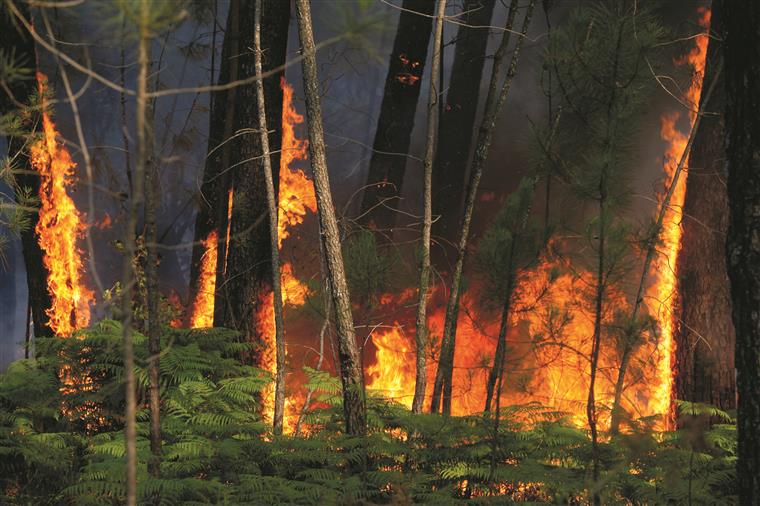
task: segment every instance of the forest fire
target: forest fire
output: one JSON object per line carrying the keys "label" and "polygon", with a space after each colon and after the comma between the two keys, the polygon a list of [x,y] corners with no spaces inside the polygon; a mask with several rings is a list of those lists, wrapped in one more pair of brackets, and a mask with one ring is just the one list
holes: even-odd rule
{"label": "forest fire", "polygon": [[216,279],[218,241],[218,234],[216,230],[212,230],[202,244],[205,249],[201,262],[197,290],[195,299],[193,303],[189,322],[190,328],[204,328],[213,326],[214,306],[214,300]]}
{"label": "forest fire", "polygon": [[[760,287],[758,227],[760,175],[753,158],[759,151],[760,63],[747,49],[760,44],[760,10],[744,2],[664,2],[654,8],[627,1],[538,2],[448,2],[342,2],[339,9],[307,0],[233,0],[195,17],[148,2],[121,2],[106,15],[78,2],[4,2],[8,16],[0,16],[0,133],[5,148],[0,213],[0,504],[189,504],[441,504],[470,502],[544,504],[760,504],[760,411],[760,330],[756,325]],[[98,27],[111,16],[127,19],[116,39]],[[351,42],[355,29],[369,36]]]}
{"label": "forest fire", "polygon": [[49,317],[49,326],[57,336],[68,337],[76,330],[88,326],[90,319],[90,305],[94,293],[84,284],[83,273],[84,269],[82,257],[77,241],[83,233],[85,225],[68,191],[74,181],[73,171],[76,166],[67,150],[57,139],[59,135],[46,107],[47,77],[39,71],[36,76],[43,107],[42,116],[43,137],[31,146],[31,164],[39,172],[41,179],[39,220],[35,230],[38,236],[40,247],[44,251],[43,262],[49,273],[48,284],[52,305],[46,312]]}
{"label": "forest fire", "polygon": [[312,183],[302,170],[290,166],[294,161],[307,159],[308,141],[296,138],[295,126],[302,123],[305,119],[296,110],[293,104],[293,87],[282,78],[281,83],[283,94],[282,125],[282,144],[280,160],[279,193],[278,237],[279,247],[290,234],[289,229],[302,223],[306,214],[316,212],[317,207]]}
{"label": "forest fire", "polygon": [[[586,424],[585,406],[588,393],[588,351],[593,330],[593,318],[578,300],[593,282],[592,276],[557,260],[545,259],[539,267],[520,276],[525,308],[513,311],[510,325],[507,384],[503,404],[537,401],[547,406],[570,413],[575,423],[582,427]],[[664,221],[660,253],[652,270],[655,274],[646,294],[650,312],[658,322],[659,338],[635,351],[639,380],[628,387],[622,401],[623,408],[636,416],[664,414],[670,416],[672,398],[673,318],[676,295],[677,258],[681,233],[681,211],[685,197],[686,175],[681,175]],[[468,292],[462,299],[457,336],[452,413],[461,415],[482,412],[486,394],[484,386],[495,348],[498,327],[493,316],[480,309]],[[376,362],[367,367],[368,388],[410,407],[415,383],[413,329],[396,322],[390,329],[382,328],[373,333]],[[691,107],[690,126],[694,121],[701,91],[708,36],[696,37],[695,47],[682,59],[675,61],[679,65],[690,65],[695,77],[682,99]],[[688,137],[677,128],[679,113],[667,113],[662,116],[662,138],[668,142],[665,158],[666,188],[670,185],[678,161],[685,149]],[[598,403],[611,405],[616,376],[618,357],[613,345],[605,345],[602,350],[597,381]],[[431,336],[439,338],[442,333],[444,318],[443,304],[437,292],[431,299],[437,302],[428,319]],[[622,293],[608,294],[609,309],[604,317],[608,325],[617,313],[628,311],[628,303]],[[700,9],[700,26],[709,29],[710,13],[709,9]],[[428,385],[430,390],[435,373],[434,361],[429,360]],[[391,294],[380,300],[388,306],[400,303]],[[605,427],[610,421],[603,416],[600,422]]]}
{"label": "forest fire", "polygon": [[[686,169],[678,180],[663,224],[661,253],[655,261],[656,280],[646,293],[650,312],[659,321],[661,354],[658,370],[658,385],[654,392],[654,412],[667,413],[671,411],[673,375],[673,358],[676,350],[673,335],[675,322],[674,311],[677,301],[677,262],[681,241],[682,230],[681,223],[688,173]],[[709,39],[706,33],[696,38],[695,45],[685,57],[676,61],[676,65],[689,65],[693,70],[693,78],[689,87],[684,93],[683,100],[690,110],[688,121],[689,131],[694,123],[701,95],[707,48]],[[661,137],[669,144],[665,154],[666,187],[670,186],[679,160],[687,145],[688,135],[678,130],[676,124],[680,118],[680,112],[664,114],[661,119]],[[701,8],[699,23],[705,31],[709,30],[711,13],[709,9]],[[688,170],[688,159],[684,164]]]}
{"label": "forest fire", "polygon": [[[585,405],[589,381],[587,352],[593,330],[593,317],[578,299],[593,283],[592,276],[566,264],[564,260],[545,258],[539,266],[521,274],[520,300],[514,302],[508,333],[507,375],[502,404],[536,402],[569,413],[576,424],[585,426]],[[659,338],[635,351],[636,373],[641,378],[629,386],[621,402],[625,410],[637,416],[669,413],[671,400],[673,337],[673,313],[676,300],[676,258],[680,242],[681,209],[685,195],[686,177],[681,175],[664,222],[661,251],[655,262],[653,279],[646,293],[647,303],[659,326]],[[384,313],[396,315],[393,325],[381,325],[372,332],[373,357],[368,358],[365,374],[368,388],[383,396],[411,407],[415,381],[413,316],[408,310],[415,291],[407,288],[398,294],[386,294],[379,299]],[[485,404],[487,375],[492,364],[499,329],[497,316],[479,306],[476,287],[462,295],[454,370],[452,414],[461,415],[481,412]],[[278,235],[279,247],[316,207],[312,183],[303,171],[293,166],[294,162],[306,160],[308,143],[296,137],[295,127],[304,121],[293,105],[293,88],[283,80],[282,149],[280,158]],[[213,321],[215,242],[210,236],[204,243],[207,251],[203,259],[201,279],[205,287],[195,301],[191,326],[210,326]],[[256,324],[264,340],[260,365],[271,373],[275,372],[274,319],[272,292],[262,295]],[[666,188],[670,183],[678,160],[686,146],[687,136],[678,129],[679,113],[667,113],[662,116],[662,137],[669,143],[665,155]],[[618,359],[614,345],[603,345],[597,382],[598,402],[611,405]],[[676,64],[692,66],[695,76],[683,99],[694,108],[699,100],[707,37],[697,37],[695,47]],[[296,277],[291,263],[283,261],[281,272],[283,303],[292,307],[304,305],[309,289]],[[445,296],[440,286],[432,293],[428,324],[433,340],[443,335]],[[303,401],[300,387],[290,384],[285,426],[292,430],[295,420],[295,408]],[[617,313],[630,310],[622,293],[612,293],[604,319],[609,325]],[[434,383],[436,356],[428,359],[428,398]],[[700,22],[701,27],[709,28],[709,10],[702,10]],[[273,398],[265,397],[265,413],[271,416]],[[603,414],[600,424],[609,423]]]}
{"label": "forest fire", "polygon": [[[293,162],[307,160],[308,142],[297,137],[294,128],[305,120],[296,110],[293,101],[293,87],[282,78],[281,83],[283,94],[282,119],[282,133],[279,180],[278,247],[282,247],[283,241],[290,236],[290,229],[301,224],[307,214],[316,212],[316,202],[313,185],[303,171],[293,166]],[[264,348],[261,355],[261,366],[273,374],[276,366],[275,345],[275,328],[273,298],[273,293],[270,292],[262,296],[259,310],[257,317],[259,333],[264,339]],[[283,304],[287,306],[299,306],[304,304],[309,291],[307,286],[295,277],[291,263],[283,261],[280,274]],[[292,397],[287,400],[285,419],[286,430],[291,431],[296,424],[295,401]],[[273,411],[273,390],[265,398],[265,414],[271,418]],[[297,393],[295,398],[301,398]]]}

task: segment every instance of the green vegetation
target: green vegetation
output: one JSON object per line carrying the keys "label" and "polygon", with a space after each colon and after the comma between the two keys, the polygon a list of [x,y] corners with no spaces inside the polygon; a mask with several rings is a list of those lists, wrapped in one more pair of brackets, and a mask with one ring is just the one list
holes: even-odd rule
{"label": "green vegetation", "polygon": [[[168,504],[444,504],[470,499],[477,503],[536,502],[580,504],[589,498],[591,443],[586,430],[574,427],[567,415],[534,404],[502,408],[498,445],[493,444],[493,421],[487,414],[465,417],[418,415],[375,397],[369,403],[368,436],[356,439],[343,434],[340,381],[327,373],[307,369],[311,386],[319,393],[317,406],[306,416],[307,436],[273,437],[259,415],[259,394],[271,379],[266,372],[239,362],[250,346],[236,341],[230,330],[166,330],[163,334],[161,367],[163,453],[160,478],[149,477],[145,463],[149,460],[147,393],[147,338],[135,333],[139,410],[138,417],[138,502]],[[39,359],[16,361],[0,379],[0,491],[2,504],[121,504],[125,500],[121,328],[117,322],[104,321],[70,339],[41,339],[37,341]],[[601,442],[603,504],[729,504],[734,500],[736,437],[731,415],[703,405],[680,404],[680,431],[661,433],[651,430],[652,419],[638,420],[634,432]],[[66,385],[63,378],[78,378],[79,386]],[[499,464],[491,475],[492,457]]]}

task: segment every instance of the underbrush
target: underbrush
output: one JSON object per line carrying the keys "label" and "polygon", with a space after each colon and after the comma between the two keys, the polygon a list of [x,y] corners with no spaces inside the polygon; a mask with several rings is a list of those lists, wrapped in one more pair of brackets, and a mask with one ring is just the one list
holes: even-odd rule
{"label": "underbrush", "polygon": [[[250,348],[224,329],[192,330],[167,329],[162,345],[161,374],[163,451],[159,479],[147,474],[149,456],[147,407],[138,413],[138,491],[140,504],[446,504],[469,500],[477,504],[533,503],[586,504],[592,491],[590,439],[586,431],[571,424],[569,415],[534,404],[502,408],[497,430],[492,414],[455,417],[411,413],[405,408],[368,393],[368,432],[364,438],[349,437],[342,432],[340,382],[325,372],[307,370],[316,406],[303,419],[306,435],[274,437],[259,414],[261,394],[271,380],[267,372],[240,363]],[[123,372],[120,324],[107,320],[79,333],[75,339],[37,340],[37,359],[16,361],[0,378],[0,501],[4,504],[123,504],[124,496]],[[678,431],[656,432],[648,419],[632,421],[628,432],[601,442],[603,472],[598,485],[603,504],[732,504],[735,500],[736,429],[731,415],[708,406],[680,403]],[[147,402],[147,339],[135,333],[136,364],[141,407]]]}

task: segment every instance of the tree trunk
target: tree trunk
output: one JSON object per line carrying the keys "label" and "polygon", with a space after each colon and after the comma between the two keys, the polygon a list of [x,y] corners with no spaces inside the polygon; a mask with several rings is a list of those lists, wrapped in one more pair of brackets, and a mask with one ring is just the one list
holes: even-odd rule
{"label": "tree trunk", "polygon": [[[285,342],[282,295],[280,279],[277,196],[275,192],[270,153],[266,112],[266,106],[263,81],[259,78],[256,82],[258,113],[259,134],[261,145],[269,222],[272,275],[273,308],[275,324],[276,361],[275,392],[273,422],[273,431],[275,435],[281,435],[283,431],[285,400]],[[254,49],[256,75],[262,75],[261,26],[261,20],[262,0],[256,0],[255,10]]]}
{"label": "tree trunk", "polygon": [[[49,319],[45,311],[51,307],[51,300],[47,285],[48,272],[43,262],[43,254],[36,237],[35,230],[39,217],[38,212],[29,212],[29,225],[20,232],[22,250],[27,276],[28,294],[34,328],[34,335],[38,337],[49,337],[54,334],[48,324]],[[10,13],[4,13],[0,18],[0,46],[28,65],[35,65],[37,61],[33,39],[23,28],[13,23]],[[23,200],[21,191],[25,188],[31,190],[31,195],[39,195],[40,185],[39,175],[29,162],[28,151],[25,146],[26,138],[13,136],[8,138],[8,151],[10,156],[20,155],[16,158],[20,170],[15,177],[16,202],[22,205],[29,205]],[[0,92],[0,114],[8,113],[17,108],[17,103],[28,104],[29,98],[37,92],[37,85],[33,78],[14,82],[9,86],[12,97],[7,95],[5,91]],[[27,3],[17,3],[16,7],[26,19],[30,19]]]}
{"label": "tree trunk", "polygon": [[[639,325],[638,321],[651,264],[655,257],[666,214],[670,207],[670,203],[682,173],[686,168],[686,163],[689,158],[703,116],[701,106],[699,106],[691,129],[687,143],[677,165],[667,192],[660,206],[657,220],[647,239],[646,255],[640,276],[633,309],[631,314],[622,352],[615,388],[610,428],[611,433],[617,433],[622,415],[621,401],[623,392],[625,388],[625,378],[631,357],[641,341]],[[720,68],[716,68],[708,89],[702,96],[705,103],[709,101],[715,89],[720,77]]]}
{"label": "tree trunk", "polygon": [[456,242],[457,220],[461,213],[467,163],[471,149],[477,111],[481,80],[486,59],[486,52],[490,31],[486,26],[490,24],[494,7],[495,0],[465,0],[462,9],[464,16],[459,19],[463,24],[458,27],[454,57],[444,108],[440,121],[440,132],[436,152],[435,172],[433,180],[434,214],[440,216],[434,226],[434,235],[443,239],[441,253],[446,252],[446,245]]}
{"label": "tree trunk", "polygon": [[416,377],[412,411],[416,413],[422,412],[426,387],[427,373],[428,328],[426,315],[427,301],[430,277],[430,254],[432,219],[432,175],[439,106],[440,88],[439,70],[441,66],[443,25],[446,5],[446,0],[439,0],[436,18],[435,34],[433,43],[434,51],[431,68],[431,75],[428,104],[428,118],[424,167],[424,186],[423,199],[424,213],[422,231],[422,249],[417,313],[416,318]]}
{"label": "tree trunk", "polygon": [[361,209],[361,222],[382,232],[381,237],[391,237],[396,215],[394,209],[398,207],[398,197],[401,193],[417,105],[421,88],[421,82],[431,34],[433,11],[436,2],[429,0],[404,0],[388,68],[383,97]]}
{"label": "tree trunk", "polygon": [[431,405],[431,412],[437,412],[440,408],[444,414],[450,414],[451,408],[452,384],[456,329],[459,306],[459,300],[470,225],[479,183],[487,158],[497,118],[509,93],[516,70],[519,55],[532,15],[535,0],[531,0],[527,8],[520,35],[515,46],[505,80],[500,91],[498,86],[501,70],[503,66],[518,5],[518,1],[512,0],[502,40],[495,56],[489,90],[487,95],[484,116],[479,129],[475,155],[470,172],[470,180],[466,198],[464,213],[461,220],[459,242],[457,246],[457,261],[452,279],[449,299],[447,304],[444,328],[438,367],[436,375]]}
{"label": "tree trunk", "polygon": [[309,139],[309,148],[318,213],[320,231],[323,241],[328,284],[335,314],[335,321],[339,347],[340,371],[343,389],[343,403],[347,434],[364,435],[366,428],[366,409],[361,360],[355,337],[350,301],[341,250],[340,236],[331,193],[326,158],[317,66],[309,0],[296,0],[299,36],[303,54],[302,65]]}
{"label": "tree trunk", "polygon": [[[684,209],[682,245],[678,261],[679,280],[680,323],[676,331],[676,363],[675,390],[678,399],[714,405],[726,411],[736,408],[736,381],[733,354],[735,335],[731,314],[730,286],[727,273],[724,243],[728,226],[728,206],[723,166],[725,154],[723,150],[724,122],[722,114],[704,116],[691,151]],[[715,36],[710,39],[703,83],[712,82],[723,53],[722,42],[726,36],[723,26],[721,2],[715,0],[712,5],[711,30]],[[709,102],[703,99],[701,107],[706,113],[722,112],[725,106],[724,78],[722,76]]]}
{"label": "tree trunk", "polygon": [[[225,257],[228,196],[231,177],[227,169],[230,165],[232,142],[223,142],[231,138],[233,131],[237,88],[212,92],[207,156],[198,197],[198,211],[196,217],[193,248],[190,269],[190,308],[200,288],[198,282],[203,258],[206,253],[206,247],[203,243],[212,233],[216,232],[218,257]],[[238,79],[239,61],[235,56],[240,52],[239,20],[240,0],[232,0],[230,4],[223,43],[218,84],[225,84]],[[223,274],[217,269],[216,280]],[[221,305],[215,303],[215,308]]]}
{"label": "tree trunk", "polygon": [[[220,247],[218,257],[218,273],[215,291],[221,296],[216,298],[215,325],[238,330],[245,341],[255,345],[253,363],[267,367],[263,354],[265,343],[262,333],[271,331],[260,326],[258,314],[271,289],[272,273],[270,239],[270,225],[261,141],[257,131],[251,128],[259,124],[259,110],[257,102],[257,86],[254,82],[238,87],[234,116],[235,139],[229,141],[233,147],[228,166],[222,168],[230,172],[234,199],[229,227],[230,236],[226,251]],[[262,65],[264,72],[283,65],[285,61],[289,15],[289,3],[278,0],[264,0],[261,13],[262,25],[261,42],[264,58]],[[251,47],[254,39],[255,9],[253,3],[242,2],[240,6],[239,24],[240,51],[236,58],[239,78],[246,78],[256,74],[255,55]],[[269,139],[271,152],[280,151],[281,127],[282,91],[280,87],[281,72],[263,80],[265,102],[269,107],[266,112],[267,125],[278,125]],[[274,181],[279,179],[279,156],[274,156],[272,162]],[[225,205],[221,213],[228,213]]]}
{"label": "tree trunk", "polygon": [[126,402],[125,411],[126,494],[126,505],[137,506],[137,453],[136,442],[137,436],[136,419],[137,405],[135,389],[136,385],[132,329],[133,321],[132,295],[136,280],[133,261],[136,251],[135,237],[139,210],[144,202],[144,188],[146,168],[148,161],[147,130],[146,126],[148,101],[147,90],[150,44],[149,7],[148,0],[141,0],[139,6],[139,16],[136,23],[139,32],[138,43],[138,69],[135,119],[136,123],[137,151],[137,161],[124,240],[124,256],[121,305],[123,324],[123,339],[125,395]]}
{"label": "tree trunk", "polygon": [[736,339],[735,356],[738,396],[738,459],[737,468],[739,504],[760,504],[760,265],[760,124],[760,4],[753,2],[734,3],[725,12],[726,40],[725,47],[726,113],[725,118],[728,176],[729,228],[727,246],[727,264],[730,281]]}
{"label": "tree trunk", "polygon": [[594,301],[594,327],[592,339],[592,346],[590,356],[590,376],[586,412],[592,440],[592,477],[593,481],[592,502],[595,506],[600,505],[599,486],[600,464],[599,460],[598,433],[595,398],[595,386],[601,343],[602,323],[606,285],[605,249],[606,229],[607,184],[604,172],[600,178],[599,212],[598,219],[599,223],[598,232],[598,264],[596,282],[596,293]]}
{"label": "tree trunk", "polygon": [[[486,397],[484,411],[489,412],[497,381],[501,382],[501,378],[506,354],[506,340],[509,324],[513,287],[512,277],[511,274],[507,286],[507,290],[502,310],[499,334],[497,341],[497,347],[495,352],[493,365],[488,377],[486,387]],[[496,393],[498,397],[501,393],[500,387]],[[498,406],[496,416],[498,417]]]}
{"label": "tree trunk", "polygon": [[[148,159],[146,163],[145,186],[145,233],[146,255],[145,271],[147,299],[147,313],[148,319],[147,332],[149,357],[148,362],[149,392],[150,430],[150,442],[151,458],[148,463],[149,473],[156,478],[160,477],[161,444],[160,399],[159,368],[161,325],[159,310],[158,255],[158,241],[156,216],[159,200],[159,169],[152,151],[154,136],[154,131],[151,125],[146,121],[146,129],[144,141]],[[152,105],[147,116],[153,118]]]}

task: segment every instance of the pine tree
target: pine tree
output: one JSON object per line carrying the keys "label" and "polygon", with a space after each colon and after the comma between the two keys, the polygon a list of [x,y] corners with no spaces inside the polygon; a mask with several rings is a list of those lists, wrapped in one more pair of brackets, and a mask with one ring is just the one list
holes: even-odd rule
{"label": "pine tree", "polygon": [[727,267],[730,280],[736,338],[735,356],[738,397],[738,458],[737,467],[739,504],[760,504],[760,380],[760,329],[758,325],[760,293],[760,245],[757,240],[759,226],[757,217],[760,204],[760,61],[760,5],[754,2],[733,3],[725,12],[726,33],[725,54],[726,107],[725,114],[728,200],[730,212],[727,248]]}
{"label": "pine tree", "polygon": [[430,257],[432,218],[432,177],[434,158],[434,152],[438,123],[439,100],[441,95],[439,73],[442,58],[441,47],[446,1],[439,0],[436,15],[435,35],[433,41],[434,50],[432,59],[428,106],[428,118],[424,167],[423,201],[422,246],[418,300],[415,329],[416,343],[416,369],[415,388],[412,408],[413,412],[418,413],[422,412],[426,388],[427,374],[428,330],[426,315],[431,263]]}
{"label": "pine tree", "polygon": [[[200,288],[198,282],[202,260],[207,251],[204,243],[212,232],[216,232],[218,257],[226,255],[226,241],[228,198],[231,177],[227,169],[231,164],[233,143],[228,141],[232,137],[236,107],[237,87],[214,91],[211,95],[211,100],[207,154],[197,201],[198,209],[195,221],[194,238],[190,270],[189,294],[191,302]],[[231,0],[222,43],[221,60],[217,85],[224,85],[238,80],[239,72],[239,59],[232,56],[240,53],[240,0]],[[216,278],[219,279],[223,274],[217,267]]]}
{"label": "pine tree", "polygon": [[[708,102],[703,98],[701,107],[703,115],[689,158],[690,165],[685,197],[682,244],[678,258],[680,321],[676,334],[676,356],[675,394],[678,399],[713,405],[725,410],[736,409],[736,377],[732,351],[735,345],[735,333],[731,316],[730,286],[726,266],[724,238],[728,227],[728,206],[725,181],[723,141],[724,137],[724,121],[721,112],[725,106],[724,78],[722,76]],[[723,1],[714,0],[711,7],[710,38],[703,82],[705,87],[711,83],[723,57],[723,43],[725,39]]]}
{"label": "pine tree", "polygon": [[607,329],[616,309],[610,302],[612,291],[630,272],[630,242],[631,227],[621,216],[631,194],[628,175],[632,165],[631,146],[638,119],[645,109],[647,96],[652,87],[649,75],[639,64],[642,59],[650,57],[662,31],[647,12],[622,0],[610,3],[599,2],[576,9],[564,26],[554,34],[550,44],[547,64],[552,68],[573,128],[565,128],[570,134],[562,143],[558,156],[571,187],[580,199],[594,205],[594,214],[586,226],[585,237],[593,254],[587,258],[589,271],[593,274],[593,285],[587,298],[593,320],[593,334],[590,338],[588,395],[586,411],[592,441],[591,484],[593,504],[600,504],[599,492],[601,472],[596,383],[601,351],[611,336]]}
{"label": "pine tree", "polygon": [[[34,40],[3,3],[0,16],[0,57],[3,61],[3,67],[7,75],[0,75],[5,88],[0,95],[0,115],[7,115],[18,112],[19,106],[29,107],[28,123],[8,133],[8,155],[16,160],[14,167],[14,191],[17,204],[23,208],[30,209],[32,202],[39,194],[40,179],[29,162],[26,136],[34,134],[34,128],[38,118],[38,112],[34,113],[34,98],[37,94],[37,86],[34,74],[37,64]],[[22,250],[27,276],[29,303],[35,336],[40,337],[51,336],[52,332],[48,324],[49,319],[45,311],[51,307],[51,300],[47,285],[48,272],[43,262],[43,254],[35,233],[38,217],[36,210],[32,209],[25,213],[24,225],[20,231]],[[27,3],[20,3],[14,7],[27,19],[30,18]]]}
{"label": "pine tree", "polygon": [[451,403],[456,332],[463,272],[469,237],[469,230],[480,180],[488,155],[498,115],[507,99],[516,70],[520,52],[531,21],[535,0],[529,1],[523,21],[502,86],[498,87],[502,69],[506,60],[506,53],[512,33],[512,28],[518,8],[517,0],[512,0],[501,41],[495,57],[486,100],[485,111],[478,133],[475,156],[470,166],[470,178],[466,195],[465,207],[461,219],[460,234],[457,246],[457,261],[451,282],[451,288],[447,304],[441,348],[431,402],[431,412],[441,411],[447,415],[451,413]]}
{"label": "pine tree", "polygon": [[344,418],[347,433],[354,436],[365,435],[367,419],[362,365],[354,331],[350,300],[341,250],[339,230],[331,192],[326,157],[315,47],[311,17],[310,0],[296,0],[299,35],[304,55],[302,65],[309,135],[309,151],[314,177],[313,181],[317,203],[321,240],[330,295],[335,316],[335,323],[338,339],[340,373],[342,382]]}
{"label": "pine tree", "polygon": [[487,381],[487,389],[484,411],[490,411],[493,398],[501,394],[501,389],[496,389],[497,383],[502,384],[506,357],[507,335],[518,290],[518,277],[520,272],[530,268],[538,259],[542,247],[541,232],[532,220],[532,205],[537,184],[540,180],[537,175],[525,177],[515,191],[510,195],[486,234],[479,244],[476,265],[485,279],[486,288],[484,293],[488,300],[496,300],[500,302],[500,323],[497,345],[491,369]]}
{"label": "pine tree", "polygon": [[[221,275],[216,278],[215,325],[238,330],[244,339],[259,346],[253,358],[259,364],[263,340],[258,314],[266,295],[271,291],[271,266],[270,225],[260,137],[252,126],[259,122],[256,82],[237,86],[233,126],[234,139],[224,139],[232,144],[229,163],[224,169],[230,173],[230,185],[223,194],[231,189],[234,195],[230,223],[227,225],[227,206],[220,206],[219,212],[224,214],[217,222],[230,230],[228,248],[218,247],[217,270]],[[262,66],[264,72],[282,67],[285,61],[287,34],[290,11],[288,3],[275,0],[265,0],[262,5],[261,44],[264,55]],[[238,19],[241,51],[235,58],[238,63],[238,78],[243,79],[256,75],[253,45],[255,21],[255,3],[242,2]],[[281,72],[276,72],[264,79],[264,93],[267,106],[267,125],[272,125],[276,132],[269,138],[271,154],[280,149],[280,131],[282,103],[282,91],[280,85]],[[279,156],[272,158],[273,179],[279,181]],[[219,233],[220,240],[224,241],[224,234]]]}
{"label": "pine tree", "polygon": [[[285,342],[282,295],[280,276],[279,246],[278,231],[278,201],[275,191],[268,136],[269,132],[266,116],[266,107],[263,80],[259,79],[256,83],[259,131],[266,188],[269,223],[273,302],[273,308],[275,325],[276,364],[274,410],[273,417],[273,433],[281,436],[283,429],[285,401]],[[254,50],[256,75],[262,75],[261,22],[262,0],[257,0],[255,7]]]}
{"label": "pine tree", "polygon": [[428,0],[404,0],[392,49],[371,157],[361,209],[362,223],[371,225],[382,233],[381,238],[392,234],[396,213],[394,209],[398,206],[398,197],[401,192],[411,137],[432,28],[433,13],[435,2]]}
{"label": "pine tree", "polygon": [[[433,234],[441,243],[441,248],[446,249],[448,244],[456,240],[456,225],[461,211],[466,175],[465,171],[472,146],[473,136],[466,133],[475,131],[475,124],[479,101],[481,80],[487,58],[486,53],[487,45],[491,31],[489,27],[495,4],[495,0],[464,0],[462,7],[462,13],[455,40],[454,56],[440,122],[440,133],[436,148],[436,162],[433,181],[434,216],[438,217],[434,226]],[[442,270],[445,266],[441,260],[435,263]],[[440,250],[435,257],[442,257]]]}

